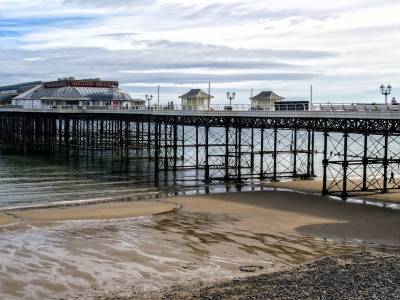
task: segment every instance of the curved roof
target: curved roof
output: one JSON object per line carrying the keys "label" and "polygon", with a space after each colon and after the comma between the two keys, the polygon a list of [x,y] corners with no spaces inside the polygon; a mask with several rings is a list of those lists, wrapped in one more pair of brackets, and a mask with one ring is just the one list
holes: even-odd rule
{"label": "curved roof", "polygon": [[132,100],[129,94],[121,89],[117,88],[107,88],[85,87],[74,87],[46,88],[42,85],[16,97],[15,99],[25,100],[40,99],[52,99],[61,100],[65,99],[72,100],[70,99],[77,100],[83,99],[88,100],[123,100]]}

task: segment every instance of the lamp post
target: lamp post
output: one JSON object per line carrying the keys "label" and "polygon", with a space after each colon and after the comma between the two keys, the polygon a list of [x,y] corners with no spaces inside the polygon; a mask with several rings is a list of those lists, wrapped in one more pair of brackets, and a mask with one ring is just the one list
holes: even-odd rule
{"label": "lamp post", "polygon": [[226,109],[231,110],[232,110],[232,100],[235,99],[236,94],[234,91],[233,93],[227,92],[227,98],[230,102],[229,107]]}
{"label": "lamp post", "polygon": [[148,109],[151,109],[151,103],[150,102],[152,101],[153,97],[153,95],[147,95],[146,93],[145,98],[148,102]]}
{"label": "lamp post", "polygon": [[391,85],[389,85],[386,87],[382,84],[380,88],[380,89],[382,93],[385,97],[385,103],[388,104],[388,95],[390,95],[392,89]]}

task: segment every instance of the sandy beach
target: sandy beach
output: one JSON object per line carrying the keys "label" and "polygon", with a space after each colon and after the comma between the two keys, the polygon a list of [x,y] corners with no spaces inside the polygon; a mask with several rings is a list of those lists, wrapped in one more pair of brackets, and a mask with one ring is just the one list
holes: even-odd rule
{"label": "sandy beach", "polygon": [[[55,299],[92,299],[98,297],[131,297],[128,299],[139,299],[173,285],[194,282],[213,282],[245,277],[256,274],[268,274],[290,269],[294,266],[328,256],[352,253],[363,249],[400,246],[399,220],[397,211],[376,207],[347,203],[316,195],[285,191],[266,191],[186,197],[166,198],[156,202],[149,201],[114,203],[80,207],[12,212],[19,222],[19,226],[0,227],[2,242],[0,269],[8,271],[0,273],[0,297],[8,299],[42,299],[51,296]],[[259,266],[255,273],[241,272],[241,266]],[[176,209],[178,203],[181,209]]]}

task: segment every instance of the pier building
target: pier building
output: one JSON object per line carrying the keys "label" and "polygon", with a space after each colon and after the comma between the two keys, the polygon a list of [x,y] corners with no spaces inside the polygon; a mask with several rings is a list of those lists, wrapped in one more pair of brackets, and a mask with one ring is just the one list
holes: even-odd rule
{"label": "pier building", "polygon": [[125,91],[119,88],[119,82],[115,81],[106,81],[99,79],[87,79],[77,80],[74,78],[60,79],[56,81],[42,83],[40,82],[24,92],[12,98],[12,105],[19,106],[25,108],[33,109],[57,107],[109,107],[122,109],[125,108],[132,108],[145,106],[145,101],[140,99],[134,99]]}
{"label": "pier building", "polygon": [[211,100],[214,97],[200,89],[192,89],[187,93],[179,97],[182,101],[181,100],[182,109],[185,110],[207,110],[210,108]]}
{"label": "pier building", "polygon": [[272,91],[263,91],[257,95],[251,98],[250,97],[251,103],[251,108],[254,110],[261,110],[274,111],[277,103],[281,103],[285,98],[278,95]]}

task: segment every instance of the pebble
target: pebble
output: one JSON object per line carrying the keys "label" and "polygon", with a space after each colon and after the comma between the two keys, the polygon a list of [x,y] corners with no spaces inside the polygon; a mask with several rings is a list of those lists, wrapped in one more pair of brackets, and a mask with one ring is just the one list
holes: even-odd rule
{"label": "pebble", "polygon": [[367,251],[325,258],[311,263],[295,267],[291,270],[269,274],[265,274],[208,285],[200,283],[174,286],[148,295],[132,293],[129,297],[110,296],[98,297],[97,300],[133,300],[137,299],[156,300],[173,300],[177,299],[188,300],[230,300],[301,299],[337,300],[342,299],[400,299],[400,256]]}

